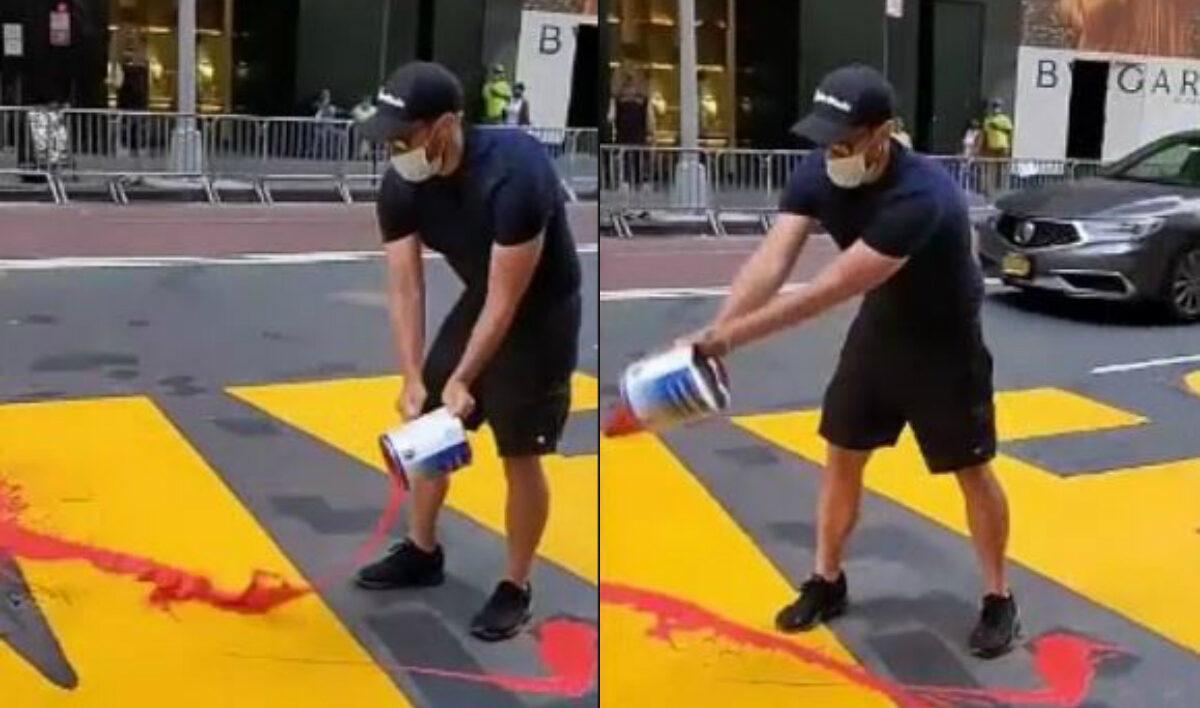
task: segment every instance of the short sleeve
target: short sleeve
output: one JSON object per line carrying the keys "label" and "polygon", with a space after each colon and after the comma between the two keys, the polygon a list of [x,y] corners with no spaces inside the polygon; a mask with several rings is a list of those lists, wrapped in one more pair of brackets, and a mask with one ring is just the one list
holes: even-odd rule
{"label": "short sleeve", "polygon": [[539,175],[532,165],[513,169],[498,186],[493,200],[493,212],[495,227],[495,242],[500,245],[511,246],[532,241],[544,231],[550,219],[554,206],[557,183],[543,175]]}
{"label": "short sleeve", "polygon": [[384,244],[400,240],[418,231],[418,216],[416,206],[415,188],[399,177],[395,170],[389,168],[384,175],[376,204],[377,219]]}
{"label": "short sleeve", "polygon": [[819,206],[825,189],[822,157],[816,150],[806,155],[792,173],[780,199],[780,211],[787,213],[819,219]]}
{"label": "short sleeve", "polygon": [[863,242],[881,254],[894,258],[907,258],[923,248],[940,224],[942,216],[942,207],[933,195],[909,193],[897,196],[879,209],[878,214],[870,223],[862,236]]}

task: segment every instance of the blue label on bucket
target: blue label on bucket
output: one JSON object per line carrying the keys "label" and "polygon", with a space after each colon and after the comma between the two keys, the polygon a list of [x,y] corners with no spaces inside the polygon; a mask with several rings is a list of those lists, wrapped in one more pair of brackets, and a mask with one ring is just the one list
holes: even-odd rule
{"label": "blue label on bucket", "polygon": [[471,460],[471,449],[465,441],[457,445],[441,450],[433,455],[407,462],[401,459],[400,464],[407,473],[431,476],[437,476],[449,474],[470,464]]}
{"label": "blue label on bucket", "polygon": [[449,474],[470,464],[473,457],[461,421],[442,408],[412,421],[397,429],[384,434],[380,437],[381,449],[390,470],[407,481],[410,475],[441,476]]}
{"label": "blue label on bucket", "polygon": [[726,407],[728,403],[728,392],[725,385],[723,372],[716,363],[697,356],[692,348],[686,347],[648,358],[629,367],[621,379],[621,395],[630,411],[648,429],[656,429],[700,419]]}

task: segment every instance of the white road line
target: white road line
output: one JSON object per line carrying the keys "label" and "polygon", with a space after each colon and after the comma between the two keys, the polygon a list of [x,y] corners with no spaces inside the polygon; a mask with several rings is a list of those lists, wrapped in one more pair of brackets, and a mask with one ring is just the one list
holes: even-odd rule
{"label": "white road line", "polygon": [[1176,357],[1155,359],[1125,364],[1103,366],[1092,369],[1091,373],[1098,375],[1102,374],[1119,373],[1190,363],[1200,363],[1200,355],[1189,355]]}
{"label": "white road line", "polygon": [[[646,300],[667,300],[700,298],[723,297],[728,295],[730,291],[730,286],[716,286],[712,287],[687,287],[635,288],[600,291],[600,302],[616,302]],[[803,282],[787,283],[780,291],[785,293],[793,292],[807,284]],[[985,280],[985,285],[991,287],[1001,285],[999,279],[990,278]]]}
{"label": "white road line", "polygon": [[[719,287],[689,287],[667,288],[637,288],[617,290],[600,291],[600,302],[612,302],[646,300],[661,300],[718,297],[723,297],[728,295],[730,291],[729,285]],[[781,292],[794,292],[806,283],[789,283],[782,288]]]}
{"label": "white road line", "polygon": [[[255,253],[226,256],[125,256],[103,257],[66,257],[15,259],[0,259],[0,271],[44,271],[107,268],[151,268],[226,265],[253,265],[257,266],[363,262],[382,258],[382,251],[333,251],[298,253]],[[576,249],[582,255],[595,255],[598,251],[597,244],[581,244]],[[426,253],[423,257],[427,260],[441,260],[441,255],[434,253]]]}

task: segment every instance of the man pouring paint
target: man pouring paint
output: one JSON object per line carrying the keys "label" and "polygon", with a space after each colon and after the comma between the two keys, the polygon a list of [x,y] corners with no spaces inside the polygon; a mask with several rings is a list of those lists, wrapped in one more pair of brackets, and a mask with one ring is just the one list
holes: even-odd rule
{"label": "man pouring paint", "polygon": [[[838,366],[824,397],[820,432],[829,445],[817,508],[818,524],[815,572],[802,586],[797,600],[780,610],[775,621],[782,631],[807,631],[847,610],[847,579],[842,567],[843,549],[856,523],[865,469],[873,450],[894,445],[906,423],[912,428],[930,473],[954,475],[964,497],[969,527],[983,575],[982,612],[968,640],[975,654],[989,658],[1008,651],[1019,631],[1016,604],[1006,582],[1004,561],[1009,522],[1006,498],[990,466],[996,450],[991,358],[981,330],[982,276],[972,253],[971,228],[963,195],[944,169],[893,140],[894,94],[886,79],[872,68],[858,65],[837,69],[822,80],[811,112],[793,131],[823,147],[808,154],[795,171],[781,201],[781,216],[755,254],[743,265],[714,323],[691,338],[702,355],[717,356],[813,318],[848,299],[863,295],[862,306],[847,336]],[[808,237],[821,224],[843,252],[806,286],[788,294],[779,294]]]}
{"label": "man pouring paint", "polygon": [[[489,423],[502,459],[508,490],[506,513],[508,571],[470,625],[474,636],[491,641],[513,637],[530,618],[532,562],[548,517],[549,495],[540,457],[555,451],[567,418],[581,322],[580,267],[565,215],[564,198],[553,165],[539,141],[519,130],[481,130],[463,125],[463,89],[455,76],[437,63],[413,62],[395,71],[377,95],[375,112],[362,127],[370,139],[390,144],[392,158],[380,188],[376,211],[386,250],[390,316],[404,385],[397,406],[406,419],[444,407],[471,429]],[[409,536],[379,561],[359,569],[357,584],[372,590],[440,585],[444,579],[444,553],[436,534],[436,521],[450,485],[447,476],[413,475]],[[422,246],[440,253],[465,287],[425,355],[425,297]]]}

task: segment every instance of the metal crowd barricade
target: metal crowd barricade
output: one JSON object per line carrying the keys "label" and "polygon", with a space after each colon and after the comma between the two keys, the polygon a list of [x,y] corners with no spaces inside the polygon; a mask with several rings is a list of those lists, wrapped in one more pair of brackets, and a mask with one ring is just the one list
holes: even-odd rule
{"label": "metal crowd barricade", "polygon": [[[756,221],[765,230],[777,208],[779,196],[805,152],[796,150],[698,149],[618,145],[608,145],[601,147],[600,188],[602,215],[619,237],[632,237],[634,223],[643,222],[658,225],[674,222],[699,223],[715,235],[725,235],[727,223],[739,220]],[[1100,172],[1100,162],[1067,160],[988,159],[951,156],[931,156],[948,171],[975,202],[989,202],[1005,192],[1092,176]]]}
{"label": "metal crowd barricade", "polygon": [[[262,117],[238,115],[203,115],[87,109],[68,109],[53,112],[64,133],[64,159],[38,162],[34,155],[40,142],[32,138],[44,134],[30,130],[30,116],[45,111],[37,107],[0,107],[0,184],[7,179],[40,179],[48,187],[56,202],[68,201],[68,190],[90,187],[108,192],[114,202],[128,202],[127,187],[164,183],[173,189],[186,182],[202,188],[209,201],[220,201],[218,184],[241,181],[243,188],[265,203],[272,203],[271,183],[312,183],[327,186],[345,201],[351,201],[355,185],[374,186],[388,157],[388,148],[364,140],[353,121],[295,117]],[[564,188],[573,199],[598,192],[595,176],[599,159],[598,133],[595,129],[526,127],[545,147],[560,172]]]}
{"label": "metal crowd barricade", "polygon": [[730,220],[752,220],[765,227],[776,208],[779,194],[804,153],[799,151],[705,148],[694,149],[607,145],[601,149],[600,192],[606,220],[611,221],[618,234],[627,237],[632,234],[631,222],[638,219],[659,222],[674,220],[704,222],[717,236],[725,233],[725,223]]}

